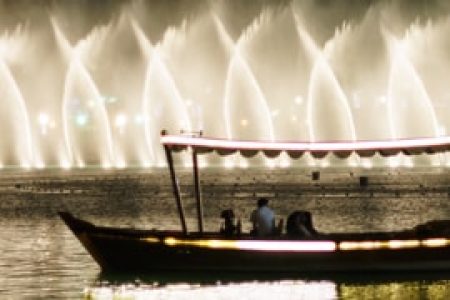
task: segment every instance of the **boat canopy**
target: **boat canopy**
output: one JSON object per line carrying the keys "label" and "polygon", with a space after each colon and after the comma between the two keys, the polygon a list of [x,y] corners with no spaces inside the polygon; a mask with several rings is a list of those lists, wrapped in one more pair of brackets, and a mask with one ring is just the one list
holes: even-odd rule
{"label": "boat canopy", "polygon": [[361,157],[371,157],[378,153],[383,156],[390,156],[402,153],[407,155],[432,154],[443,152],[450,150],[450,136],[429,138],[404,139],[372,141],[339,141],[317,142],[275,141],[257,141],[224,139],[203,137],[201,133],[195,134],[168,135],[164,129],[161,135],[161,142],[164,147],[170,173],[174,195],[177,205],[183,232],[187,236],[188,232],[180,190],[174,167],[172,152],[178,152],[191,149],[192,153],[195,195],[197,205],[198,231],[203,234],[203,213],[197,155],[215,152],[221,156],[239,153],[245,157],[252,157],[261,152],[269,158],[274,158],[285,152],[292,158],[299,158],[305,153],[309,153],[316,158],[322,158],[331,153],[340,158],[346,158],[355,153]]}
{"label": "boat canopy", "polygon": [[378,153],[382,156],[392,156],[401,153],[408,155],[433,154],[448,151],[450,150],[450,136],[424,138],[363,141],[333,141],[319,142],[285,141],[261,141],[239,140],[223,139],[189,135],[166,135],[163,133],[161,137],[162,144],[169,149],[176,152],[192,149],[199,154],[215,152],[221,156],[233,154],[238,152],[245,157],[252,157],[261,152],[266,156],[270,158],[276,157],[285,152],[292,158],[299,158],[305,153],[309,153],[316,158],[322,158],[332,153],[339,158],[346,158],[355,153],[361,157],[371,157]]}

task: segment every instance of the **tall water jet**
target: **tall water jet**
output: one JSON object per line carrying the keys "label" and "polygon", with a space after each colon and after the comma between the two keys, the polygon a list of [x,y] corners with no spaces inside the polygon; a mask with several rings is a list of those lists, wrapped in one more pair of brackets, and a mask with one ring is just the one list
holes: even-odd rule
{"label": "tall water jet", "polygon": [[35,166],[40,167],[39,161],[35,161],[33,156],[33,145],[28,114],[24,100],[19,88],[16,83],[12,74],[5,62],[0,57],[0,92],[1,101],[0,112],[0,117],[3,134],[0,144],[0,149],[7,149],[13,146],[13,157],[10,157],[9,153],[2,153],[0,159],[0,166],[19,164],[21,167],[28,168]]}
{"label": "tall water jet", "polygon": [[7,33],[0,37],[0,95],[1,99],[0,116],[3,137],[0,141],[0,150],[11,149],[12,146],[13,153],[9,152],[0,151],[0,167],[17,164],[25,168],[29,168],[33,166],[40,167],[42,164],[41,158],[34,155],[34,150],[29,117],[25,101],[18,85],[10,69],[5,60],[11,56],[15,56],[22,51],[19,41],[21,31],[19,27],[11,34]]}
{"label": "tall water jet", "polygon": [[[307,120],[309,125],[310,141],[337,140],[356,140],[356,133],[351,110],[347,98],[327,61],[325,56],[302,26],[297,16],[294,16],[299,38],[314,60],[314,65],[311,72],[309,85],[308,98],[308,107]],[[327,120],[326,125],[322,120]]]}
{"label": "tall water jet", "polygon": [[145,134],[148,147],[152,162],[152,165],[160,166],[164,164],[165,158],[161,147],[157,146],[160,139],[161,129],[165,129],[173,133],[178,133],[183,130],[189,132],[192,130],[191,121],[187,112],[188,111],[185,103],[169,71],[165,65],[161,56],[160,49],[161,45],[153,46],[137,23],[133,23],[133,27],[134,31],[142,50],[147,57],[148,61],[143,93],[143,110],[146,115],[145,126],[146,129]]}
{"label": "tall water jet", "polygon": [[66,75],[63,99],[62,111],[64,126],[64,132],[67,150],[67,161],[70,166],[75,162],[78,167],[83,167],[87,164],[100,164],[107,169],[115,164],[114,152],[109,119],[105,107],[105,99],[101,94],[82,61],[83,51],[88,51],[89,47],[89,42],[93,40],[100,34],[105,34],[105,29],[103,31],[93,31],[91,36],[80,42],[73,48],[64,36],[55,20],[51,20],[56,39],[61,50],[68,60],[69,66]]}
{"label": "tall water jet", "polygon": [[[224,106],[224,111],[227,135],[228,138],[275,140],[274,131],[270,111],[263,93],[253,73],[248,64],[242,56],[242,49],[249,38],[249,33],[245,32],[235,44],[218,17],[214,15],[215,24],[223,43],[230,54],[230,60],[225,83]],[[258,22],[249,26],[251,27],[257,27]]]}
{"label": "tall water jet", "polygon": [[[391,69],[389,77],[388,96],[388,109],[390,125],[393,138],[410,138],[439,136],[439,128],[435,112],[430,99],[422,81],[414,67],[407,58],[402,42],[398,40],[390,34],[385,31],[385,34],[390,52],[391,62]],[[436,164],[439,164],[439,158],[431,159]],[[410,159],[405,158],[408,165]],[[426,160],[431,158],[427,157]]]}
{"label": "tall water jet", "polygon": [[[250,140],[254,139],[269,140],[273,141],[275,137],[271,115],[264,95],[250,67],[242,55],[242,49],[251,37],[251,32],[258,29],[259,23],[259,19],[250,25],[246,32],[242,34],[235,44],[218,17],[214,15],[215,24],[224,45],[230,54],[230,59],[225,84],[224,100],[223,102],[224,114],[227,136],[230,139],[246,139]],[[265,159],[266,165],[272,166],[275,162]],[[247,165],[241,160],[238,164],[245,167]],[[227,160],[226,164],[232,163]]]}
{"label": "tall water jet", "polygon": [[[357,138],[351,110],[347,98],[327,61],[325,56],[310,36],[303,27],[297,15],[293,11],[297,31],[300,40],[314,62],[309,81],[306,119],[309,131],[310,141],[350,140],[354,142]],[[327,160],[323,160],[322,166],[327,166],[331,163]],[[355,159],[350,159],[348,163],[351,165],[355,165]]]}
{"label": "tall water jet", "polygon": [[394,138],[410,138],[439,136],[439,128],[435,112],[430,99],[422,81],[414,67],[409,61],[403,49],[401,42],[391,36],[387,38],[390,51],[391,59],[391,70],[389,78],[388,95],[388,108],[392,134]]}

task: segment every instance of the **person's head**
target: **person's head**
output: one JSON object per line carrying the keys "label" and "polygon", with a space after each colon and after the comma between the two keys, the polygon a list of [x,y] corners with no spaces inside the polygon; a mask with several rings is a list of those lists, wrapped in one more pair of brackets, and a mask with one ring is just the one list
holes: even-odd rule
{"label": "person's head", "polygon": [[260,207],[267,206],[268,204],[268,199],[264,198],[260,198],[257,203],[258,207]]}

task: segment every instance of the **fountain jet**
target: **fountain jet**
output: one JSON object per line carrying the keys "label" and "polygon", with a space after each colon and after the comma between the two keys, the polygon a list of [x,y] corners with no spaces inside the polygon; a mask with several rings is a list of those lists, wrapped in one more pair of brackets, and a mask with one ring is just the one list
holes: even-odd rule
{"label": "fountain jet", "polygon": [[[54,19],[52,19],[52,24],[56,40],[61,50],[69,62],[69,65],[65,80],[62,110],[65,137],[67,153],[67,158],[61,163],[72,165],[74,160],[79,167],[83,167],[87,163],[92,164],[99,161],[104,168],[112,167],[115,163],[114,150],[109,119],[106,110],[103,97],[82,61],[82,56],[84,51],[89,51],[89,43],[105,32],[95,30],[84,40],[79,41],[77,45],[72,47]],[[86,160],[85,156],[90,158]],[[92,139],[88,138],[92,135]]]}

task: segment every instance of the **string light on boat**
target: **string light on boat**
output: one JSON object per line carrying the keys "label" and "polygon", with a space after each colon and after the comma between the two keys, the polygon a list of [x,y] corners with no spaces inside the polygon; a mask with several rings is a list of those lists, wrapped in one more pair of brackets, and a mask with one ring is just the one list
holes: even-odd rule
{"label": "string light on boat", "polygon": [[422,241],[422,245],[426,247],[432,247],[430,248],[437,247],[443,247],[450,246],[450,241],[449,239],[441,238],[438,238],[434,239],[430,239],[424,240]]}
{"label": "string light on boat", "polygon": [[365,250],[372,250],[389,249],[393,250],[404,249],[411,249],[423,247],[434,248],[450,246],[450,239],[440,238],[421,240],[395,240],[373,241],[345,241],[337,243],[333,241],[278,241],[256,240],[232,240],[210,239],[181,239],[173,237],[167,237],[162,240],[160,238],[149,236],[141,240],[151,243],[162,243],[170,247],[188,246],[193,247],[217,249],[230,250],[269,251],[304,252],[330,252],[338,250],[344,251]]}
{"label": "string light on boat", "polygon": [[151,236],[143,238],[144,241],[151,243],[159,243],[160,241],[161,240],[157,237],[154,237]]}
{"label": "string light on boat", "polygon": [[443,238],[436,238],[438,239],[414,240],[398,240],[376,241],[360,241],[362,242],[354,241],[343,241],[338,244],[338,249],[343,251],[352,250],[366,250],[389,249],[405,249],[409,248],[430,247],[443,247],[450,246],[450,240]]}
{"label": "string light on boat", "polygon": [[164,243],[168,246],[191,246],[203,248],[241,250],[264,251],[278,251],[301,252],[319,252],[336,251],[336,243],[332,241],[272,241],[250,240],[225,240],[209,239],[187,240],[179,239],[171,237],[164,238]]}

